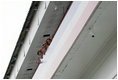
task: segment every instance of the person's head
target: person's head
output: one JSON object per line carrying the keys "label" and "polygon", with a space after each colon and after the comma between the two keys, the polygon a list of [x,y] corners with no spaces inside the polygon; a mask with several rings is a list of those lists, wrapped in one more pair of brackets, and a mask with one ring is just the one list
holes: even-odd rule
{"label": "person's head", "polygon": [[43,54],[40,49],[37,53],[37,55],[39,55],[41,59],[43,58]]}
{"label": "person's head", "polygon": [[46,41],[46,42],[49,46],[51,42],[51,39],[49,37]]}

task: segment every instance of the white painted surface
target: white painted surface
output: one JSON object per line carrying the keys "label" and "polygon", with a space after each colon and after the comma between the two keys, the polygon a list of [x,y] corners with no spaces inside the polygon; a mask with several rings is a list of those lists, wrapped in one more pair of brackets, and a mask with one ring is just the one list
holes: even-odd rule
{"label": "white painted surface", "polygon": [[23,1],[19,0],[21,1],[11,0],[13,1],[9,0],[8,1],[4,0],[0,0],[0,54],[1,52],[0,57],[0,79],[3,79],[4,76],[8,66],[10,60],[16,44],[22,28],[28,12],[31,4],[31,1]]}
{"label": "white painted surface", "polygon": [[107,79],[112,79],[117,73],[117,63],[116,65],[117,61],[117,50],[115,46],[115,49],[111,52],[109,53],[111,53],[104,62],[101,66],[93,76],[92,78],[97,79],[102,79],[100,78],[104,79],[102,78]]}
{"label": "white painted surface", "polygon": [[[77,9],[70,7],[69,11],[68,11],[67,15],[60,26],[60,27],[55,36],[51,44],[46,53],[46,55],[45,55],[43,60],[44,64],[40,64],[40,65],[37,70],[33,77],[33,79],[44,78],[51,78],[54,73],[64,57],[72,45],[74,41],[81,31],[85,24],[95,8],[97,6],[98,2],[73,2],[72,6],[75,7],[77,7],[76,3],[77,4],[79,5]],[[66,17],[72,17],[72,18],[69,23],[65,23],[65,22],[68,18]],[[72,11],[73,12],[75,13],[72,13],[72,15],[70,15]],[[66,25],[68,26],[63,26]],[[71,16],[73,15],[73,17]],[[55,45],[57,46],[54,46]]]}

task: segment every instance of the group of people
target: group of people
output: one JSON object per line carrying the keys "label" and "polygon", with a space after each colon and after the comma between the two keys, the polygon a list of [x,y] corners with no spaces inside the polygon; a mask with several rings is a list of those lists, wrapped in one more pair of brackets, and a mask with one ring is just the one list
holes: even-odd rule
{"label": "group of people", "polygon": [[41,58],[39,59],[43,59],[43,55],[45,55],[45,53],[52,40],[49,38],[45,41],[45,42],[42,47],[37,53],[37,55]]}

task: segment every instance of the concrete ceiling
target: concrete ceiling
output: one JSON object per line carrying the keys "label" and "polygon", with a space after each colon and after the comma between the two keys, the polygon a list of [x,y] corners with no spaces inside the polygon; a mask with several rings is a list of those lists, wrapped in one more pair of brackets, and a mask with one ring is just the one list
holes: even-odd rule
{"label": "concrete ceiling", "polygon": [[[115,52],[115,56],[116,54],[115,50],[117,46],[116,44],[117,42],[117,18],[117,6],[116,2],[102,2],[95,11],[88,22],[84,28],[78,36],[76,40],[71,48],[65,57],[55,73],[52,78],[101,78],[97,76],[95,74],[99,73],[97,71],[103,64],[107,58]],[[17,78],[24,79],[32,78],[33,75],[38,65],[38,64],[32,62],[35,60],[39,60],[37,54],[36,54],[38,50],[42,47],[42,45],[44,42],[48,37],[43,37],[43,35],[48,34],[52,35],[59,24],[59,23],[63,16],[66,9],[69,4],[69,2],[51,2],[49,5],[47,10],[40,25],[38,23],[36,24],[40,26],[39,27],[29,49],[29,50],[21,67],[18,73]],[[116,70],[116,65],[115,63],[113,68]],[[105,76],[108,75],[106,72]],[[114,59],[116,60],[116,56]],[[30,69],[32,70],[27,70]]]}
{"label": "concrete ceiling", "polygon": [[108,71],[111,69],[112,69],[116,70],[117,62],[116,57],[117,53],[116,52],[114,53],[115,49],[116,51],[117,43],[117,3],[115,2],[108,2],[104,1],[106,2],[101,2],[101,4],[97,7],[95,11],[88,22],[84,28],[78,36],[76,40],[71,48],[65,57],[55,73],[52,78],[59,78],[63,79],[64,78],[97,78],[111,78],[111,76],[108,76],[111,72],[103,72],[104,76],[100,76],[98,77],[97,73],[99,69],[104,63],[107,59],[113,53],[115,54],[114,61],[115,59],[114,66],[111,68],[111,67],[106,70]]}
{"label": "concrete ceiling", "polygon": [[[32,78],[33,75],[38,65],[37,63],[33,63],[33,61],[39,61],[38,54],[37,56],[37,51],[41,48],[44,42],[48,37],[43,37],[43,35],[48,34],[50,34],[49,38],[50,37],[51,37],[55,31],[59,24],[63,16],[65,11],[66,11],[67,7],[68,6],[70,2],[66,1],[65,2],[61,2],[55,1],[57,2],[52,1],[54,2],[50,2],[49,6],[46,8],[48,8],[44,16],[42,22],[41,20],[41,24],[40,24],[35,36],[32,42],[28,52],[24,61],[18,73],[17,78],[22,79],[28,79]],[[38,26],[38,21],[37,24]],[[29,69],[31,70],[28,70]]]}

